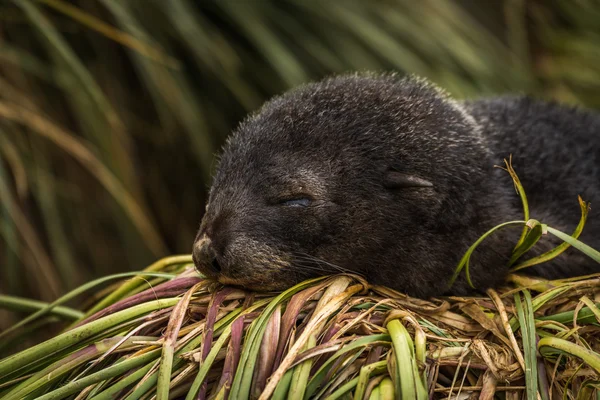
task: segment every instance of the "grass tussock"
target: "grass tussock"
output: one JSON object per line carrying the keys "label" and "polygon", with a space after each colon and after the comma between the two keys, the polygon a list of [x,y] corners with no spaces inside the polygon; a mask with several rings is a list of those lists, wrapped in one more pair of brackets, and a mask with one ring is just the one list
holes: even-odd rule
{"label": "grass tussock", "polygon": [[599,395],[600,361],[600,309],[600,274],[563,281],[547,281],[511,276],[515,288],[488,292],[488,297],[453,297],[428,301],[411,298],[384,287],[370,286],[358,277],[348,275],[318,278],[301,283],[279,294],[261,294],[217,285],[196,275],[188,255],[160,260],[135,278],[116,285],[85,315],[68,314],[60,304],[72,297],[71,293],[36,314],[55,313],[65,319],[76,319],[71,327],[52,339],[0,361],[0,397],[4,399],[103,399],[232,398],[425,399],[460,398],[553,399],[589,399]]}

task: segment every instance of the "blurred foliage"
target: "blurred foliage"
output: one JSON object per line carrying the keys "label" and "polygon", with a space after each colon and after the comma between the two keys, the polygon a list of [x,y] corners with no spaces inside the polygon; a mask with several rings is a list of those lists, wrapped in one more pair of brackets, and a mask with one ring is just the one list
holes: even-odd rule
{"label": "blurred foliage", "polygon": [[303,82],[349,70],[393,70],[426,76],[460,97],[522,92],[600,108],[600,7],[594,1],[540,0],[475,1],[471,0],[276,1],[108,0],[0,0],[0,291],[15,295],[27,295],[48,300],[94,276],[145,265],[168,253],[188,253],[201,217],[215,155],[230,130],[247,114],[271,96]]}

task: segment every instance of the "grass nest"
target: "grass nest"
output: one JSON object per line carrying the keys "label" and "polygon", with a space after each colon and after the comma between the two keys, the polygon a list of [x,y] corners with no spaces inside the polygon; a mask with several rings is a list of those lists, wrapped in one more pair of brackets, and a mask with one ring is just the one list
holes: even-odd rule
{"label": "grass nest", "polygon": [[[355,399],[522,399],[535,400],[600,398],[600,274],[555,281],[534,279],[514,274],[508,275],[512,286],[497,291],[489,289],[486,297],[448,297],[426,301],[409,297],[388,288],[370,285],[359,276],[341,275],[311,279],[277,294],[259,293],[218,285],[197,275],[190,256],[176,256],[161,260],[141,272],[124,273],[95,280],[48,304],[0,296],[0,304],[38,310],[0,335],[0,342],[17,337],[20,330],[51,314],[74,321],[70,327],[51,339],[0,360],[0,399],[162,399]],[[527,199],[509,161],[505,169],[511,174],[523,203],[525,220],[507,222],[491,229],[469,248],[457,267],[454,278],[464,272],[469,283],[469,259],[483,239],[504,226],[519,224],[524,229],[509,262],[512,272],[556,258],[571,245],[600,263],[600,253],[577,240],[586,220],[590,206],[580,199],[581,221],[570,236],[529,217]],[[84,312],[63,306],[98,285],[117,279],[121,280],[98,293],[97,302]],[[528,260],[519,260],[544,235],[550,234],[564,241],[554,249]]]}
{"label": "grass nest", "polygon": [[[487,297],[449,297],[426,301],[405,296],[386,287],[370,286],[359,277],[347,275],[324,277],[304,282],[276,295],[256,293],[214,284],[195,273],[189,256],[175,256],[158,261],[136,277],[104,289],[104,297],[58,336],[0,361],[0,399],[76,399],[261,398],[446,399],[502,399],[584,399],[600,397],[600,311],[597,304],[600,296],[600,275],[557,281],[537,280],[511,275],[515,287],[489,292]],[[60,304],[109,279],[122,278],[122,274],[95,281],[40,309],[23,323],[39,318],[42,314],[60,311],[59,315],[70,316]]]}

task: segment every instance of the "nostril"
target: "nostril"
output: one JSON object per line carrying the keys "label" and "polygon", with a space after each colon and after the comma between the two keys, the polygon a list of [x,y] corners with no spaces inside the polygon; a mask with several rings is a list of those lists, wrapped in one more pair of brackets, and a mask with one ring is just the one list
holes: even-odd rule
{"label": "nostril", "polygon": [[195,244],[193,250],[193,260],[196,267],[199,271],[207,275],[213,275],[221,272],[221,267],[218,262],[214,249],[210,240],[207,236],[202,236]]}
{"label": "nostril", "polygon": [[221,268],[216,257],[212,260],[212,261],[211,265],[214,271],[217,272],[221,272]]}

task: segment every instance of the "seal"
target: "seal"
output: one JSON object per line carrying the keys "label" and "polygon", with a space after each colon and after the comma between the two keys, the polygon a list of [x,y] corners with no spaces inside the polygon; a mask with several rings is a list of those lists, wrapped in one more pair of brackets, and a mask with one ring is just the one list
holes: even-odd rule
{"label": "seal", "polygon": [[[592,203],[600,198],[600,116],[590,111],[521,97],[502,97],[463,102],[455,101],[431,83],[416,77],[399,78],[392,74],[355,74],[334,77],[302,86],[273,99],[239,125],[226,141],[211,188],[205,214],[193,247],[194,264],[204,274],[226,284],[240,285],[255,290],[280,290],[313,276],[345,272],[363,275],[370,283],[380,284],[420,298],[446,294],[464,295],[473,292],[461,276],[450,289],[448,284],[457,265],[467,249],[485,232],[501,222],[523,219],[521,202],[507,173],[493,166],[514,153],[513,164],[527,192],[532,217],[564,232],[572,233],[580,217],[577,195]],[[483,241],[471,258],[470,275],[477,290],[502,285],[508,272],[507,263],[522,228],[500,230]],[[600,264],[571,248],[552,262],[527,269],[528,274],[551,278],[600,272]],[[600,248],[600,216],[593,208],[580,239],[593,247]],[[555,246],[558,242],[545,236],[535,248],[538,254]]]}

